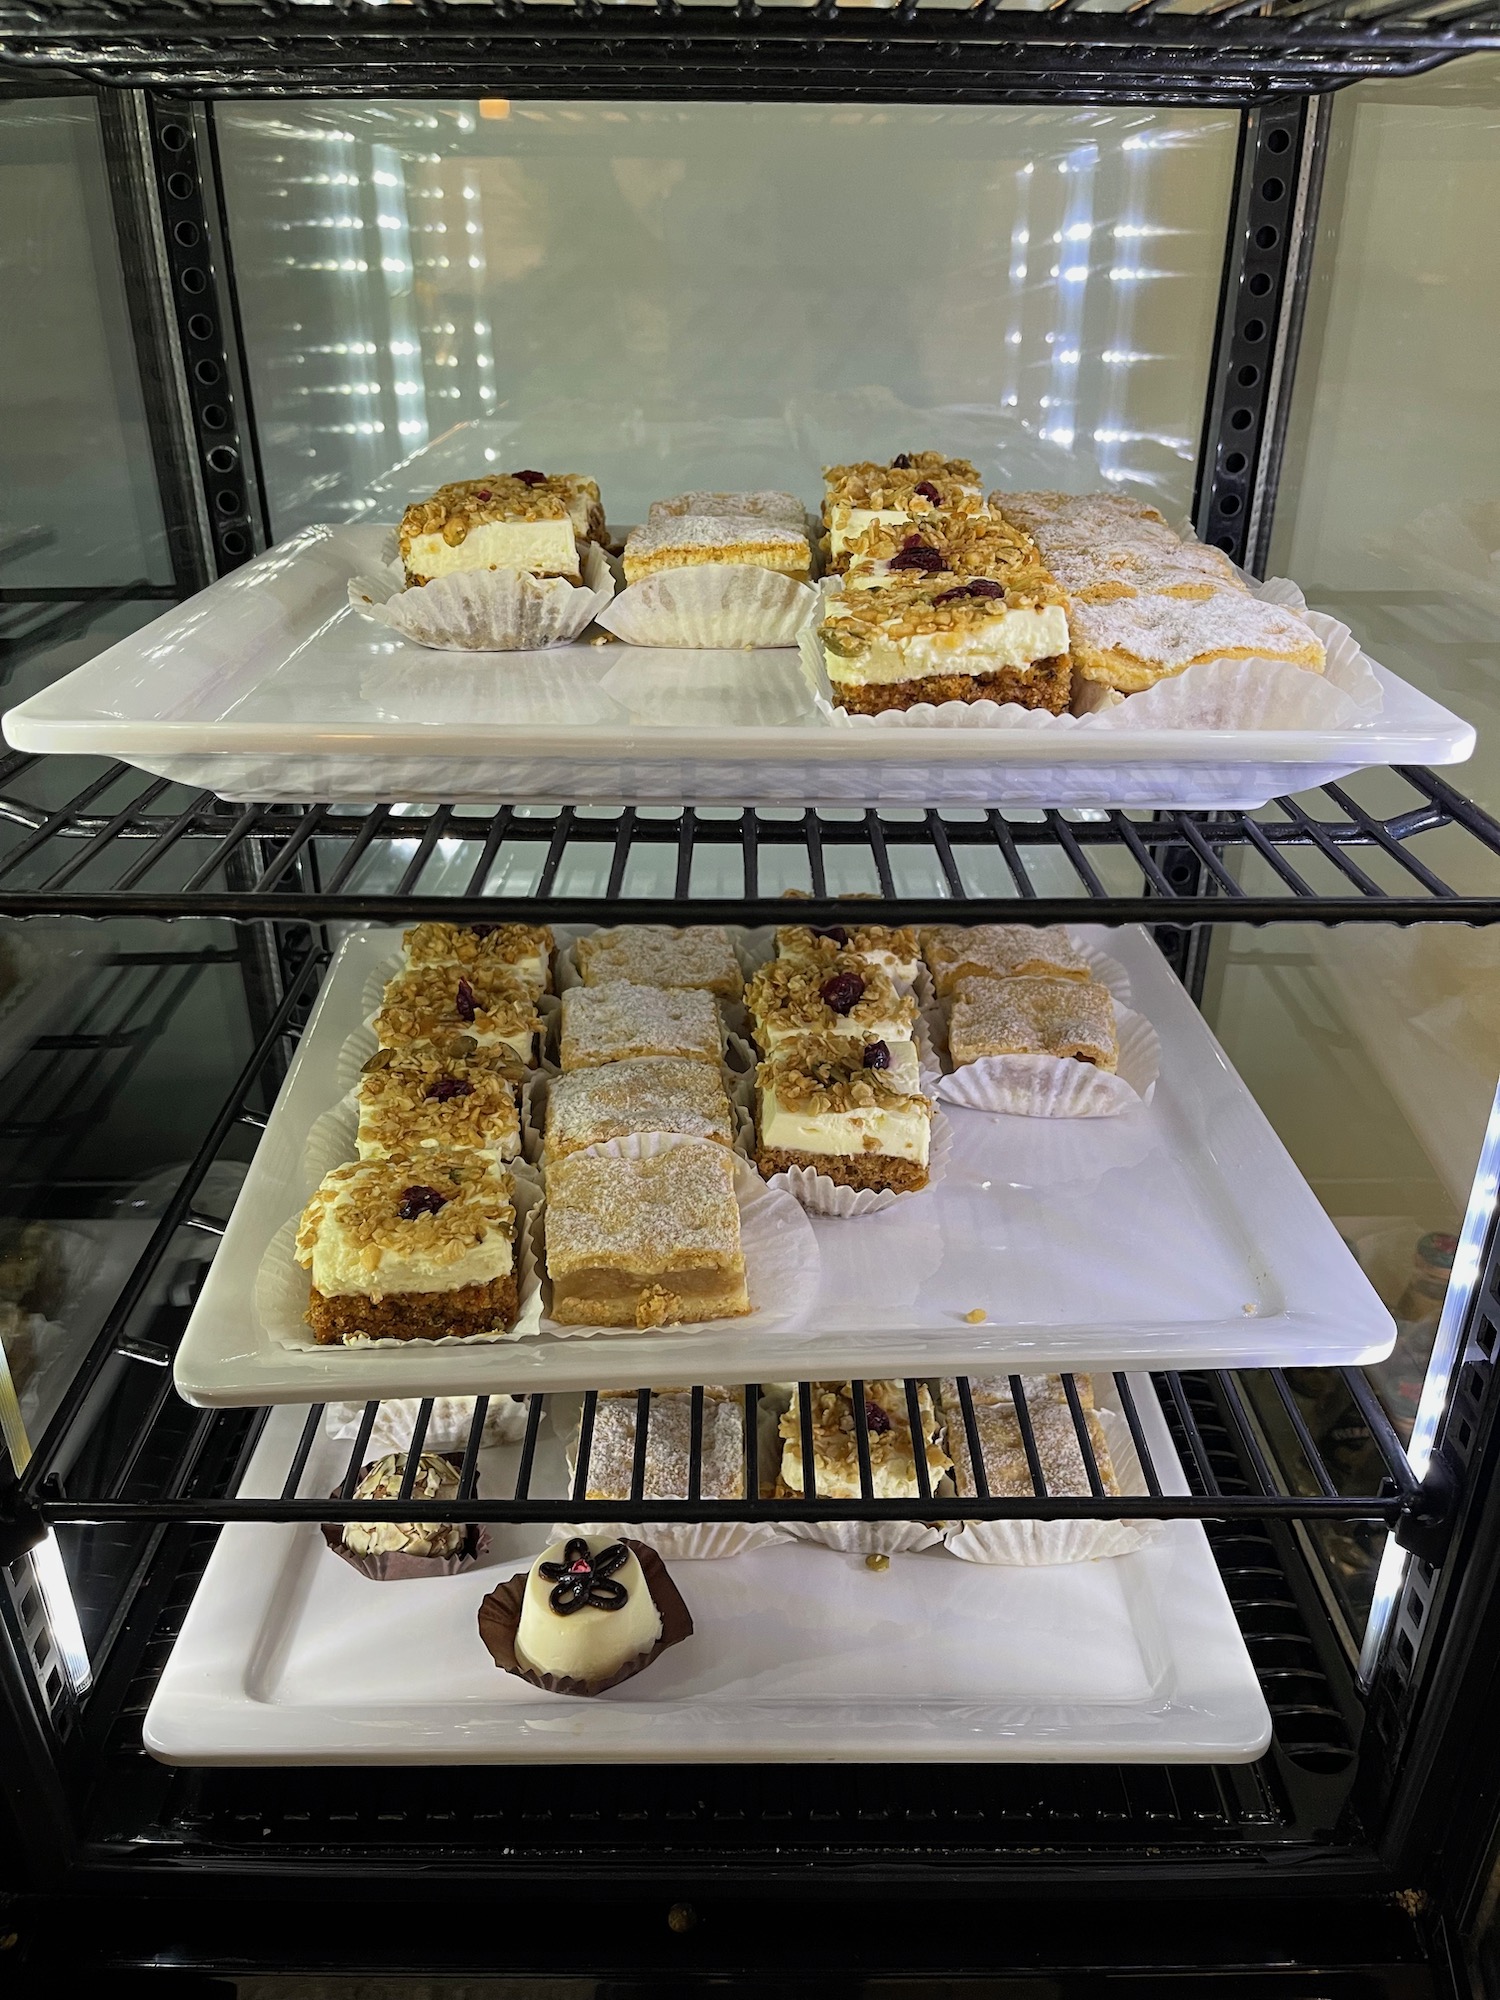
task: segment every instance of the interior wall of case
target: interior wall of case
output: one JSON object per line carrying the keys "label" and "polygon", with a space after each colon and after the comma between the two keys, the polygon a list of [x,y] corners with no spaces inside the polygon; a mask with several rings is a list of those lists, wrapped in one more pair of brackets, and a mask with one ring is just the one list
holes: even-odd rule
{"label": "interior wall of case", "polygon": [[[1112,482],[1184,515],[1191,501],[1239,126],[1234,112],[1143,108],[481,101],[471,103],[224,103],[216,111],[226,205],[275,534],[318,520],[390,519],[413,493],[486,467],[565,466],[598,475],[613,522],[641,519],[649,500],[685,487],[791,487],[814,499],[822,464],[933,446],[973,456],[991,483],[1086,489]],[[460,424],[480,426],[405,472],[392,469]]]}

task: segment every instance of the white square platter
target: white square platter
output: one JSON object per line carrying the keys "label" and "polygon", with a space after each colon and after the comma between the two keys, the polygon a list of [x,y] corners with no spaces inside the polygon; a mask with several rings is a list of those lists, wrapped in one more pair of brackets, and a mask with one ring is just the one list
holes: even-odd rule
{"label": "white square platter", "polygon": [[[475,1629],[480,1600],[546,1544],[543,1529],[495,1525],[485,1565],[457,1577],[373,1584],[329,1552],[317,1525],[234,1524],[223,1531],[145,1717],[144,1745],[162,1761],[184,1764],[468,1764],[534,1762],[1247,1762],[1267,1748],[1271,1721],[1201,1526],[1176,1520],[1147,1546],[1122,1558],[1027,1569],[965,1563],[941,1550],[892,1557],[888,1571],[871,1573],[862,1559],[804,1543],[671,1566],[697,1630],[640,1676],[591,1701],[540,1692],[494,1667]],[[302,1427],[301,1411],[273,1411],[240,1490],[246,1495],[278,1495]],[[1187,1491],[1149,1383],[1133,1388],[1165,1492]],[[320,1436],[301,1486],[304,1494],[332,1490],[342,1476],[349,1447]],[[480,1454],[480,1490],[508,1491],[518,1448],[505,1446]],[[561,1447],[545,1433],[537,1453],[535,1491],[563,1491]]]}
{"label": "white square platter", "polygon": [[349,608],[349,579],[378,571],[388,526],[310,527],[128,637],[4,715],[5,738],[20,751],[106,755],[230,799],[357,802],[438,799],[463,803],[522,802],[1073,807],[1248,807],[1376,765],[1451,763],[1470,756],[1475,738],[1471,726],[1380,666],[1385,708],[1373,721],[1326,730],[835,729],[820,712],[796,651],[696,652],[578,644],[530,654],[470,655],[420,649]]}
{"label": "white square platter", "polygon": [[1147,933],[1078,926],[1076,934],[1108,951],[1130,974],[1132,1007],[1154,1024],[1162,1044],[1161,1074],[1151,1102],[1118,1117],[1082,1120],[1017,1118],[946,1107],[953,1145],[945,1179],[921,1195],[859,1220],[810,1219],[820,1255],[820,1283],[798,1314],[749,1332],[732,1319],[701,1329],[618,1330],[586,1338],[535,1337],[496,1343],[294,1350],[271,1340],[254,1311],[255,1278],[270,1239],[303,1205],[316,1182],[303,1159],[309,1128],[341,1095],[334,1075],[343,1042],[363,1021],[365,980],[400,945],[397,931],[355,932],[339,948],[176,1356],[175,1384],[187,1401],[204,1406],[605,1387],[1047,1368],[1359,1364],[1385,1357],[1394,1346],[1395,1324]]}

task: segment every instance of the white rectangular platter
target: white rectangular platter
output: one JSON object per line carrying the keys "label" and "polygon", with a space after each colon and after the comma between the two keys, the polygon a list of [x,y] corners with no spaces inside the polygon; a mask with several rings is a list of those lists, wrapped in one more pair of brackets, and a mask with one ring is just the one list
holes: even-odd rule
{"label": "white rectangular platter", "polygon": [[705,804],[1247,807],[1375,765],[1459,762],[1473,752],[1472,727],[1381,667],[1385,708],[1373,721],[1326,730],[836,729],[819,713],[796,651],[700,652],[579,644],[531,654],[469,655],[420,649],[349,609],[349,579],[378,569],[388,527],[310,527],[109,649],[4,715],[5,738],[18,750],[106,755],[231,799]]}
{"label": "white rectangular platter", "polygon": [[1007,1117],[948,1106],[953,1151],[942,1183],[879,1214],[852,1220],[811,1218],[819,1255],[819,1278],[797,1312],[751,1330],[730,1319],[700,1329],[619,1330],[587,1338],[532,1337],[508,1342],[296,1350],[273,1341],[254,1310],[255,1279],[270,1238],[301,1208],[316,1182],[304,1158],[309,1128],[340,1096],[335,1071],[342,1044],[363,1019],[365,980],[400,944],[393,930],[356,932],[339,949],[179,1348],[175,1383],[188,1402],[207,1406],[535,1390],[904,1375],[1014,1367],[1361,1364],[1390,1354],[1395,1324],[1146,932],[1077,927],[1129,972],[1133,1008],[1154,1024],[1162,1044],[1161,1075],[1151,1102],[1118,1117],[1072,1120]]}
{"label": "white rectangular platter", "polygon": [[[494,1667],[477,1634],[478,1604],[493,1586],[526,1565],[548,1538],[539,1528],[492,1526],[492,1552],[482,1567],[456,1577],[376,1585],[330,1554],[316,1525],[230,1525],[213,1553],[144,1722],[145,1747],[164,1762],[194,1764],[321,1763],[1054,1761],[1249,1762],[1268,1746],[1270,1719],[1201,1526],[1177,1520],[1144,1548],[1120,1558],[1029,1569],[968,1564],[941,1550],[895,1556],[884,1573],[828,1548],[789,1544],[721,1560],[672,1564],[697,1630],[640,1676],[591,1701],[539,1692]],[[274,1411],[241,1488],[245,1495],[277,1495],[301,1430],[302,1412]],[[1135,1392],[1165,1491],[1187,1491],[1148,1383]],[[331,1491],[342,1475],[349,1447],[321,1438],[314,1447],[301,1491]],[[507,1491],[516,1447],[481,1453],[480,1490]],[[562,1491],[561,1447],[545,1436],[537,1454],[537,1491]]]}

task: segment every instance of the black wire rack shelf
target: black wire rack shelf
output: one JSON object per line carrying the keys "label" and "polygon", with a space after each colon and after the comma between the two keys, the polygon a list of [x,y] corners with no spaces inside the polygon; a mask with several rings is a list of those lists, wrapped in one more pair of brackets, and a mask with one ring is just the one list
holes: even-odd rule
{"label": "black wire rack shelf", "polygon": [[761,5],[755,0],[643,0],[643,4],[528,4],[528,0],[410,0],[398,10],[366,0],[4,0],[0,7],[0,68],[26,80],[60,75],[104,85],[172,88],[197,94],[474,95],[483,90],[519,97],[696,98],[1000,102],[1045,100],[1241,104],[1288,93],[1322,92],[1362,78],[1414,73],[1469,51],[1500,45],[1500,6],[1489,0],[1139,0],[1120,8],[1060,0],[1039,9],[984,0],[966,8],[902,0],[891,6]]}
{"label": "black wire rack shelf", "polygon": [[966,919],[1131,923],[1500,921],[1500,823],[1432,771],[1409,766],[1378,777],[1399,802],[1367,805],[1338,783],[1252,812],[825,810],[797,807],[590,807],[229,804],[115,764],[55,806],[36,800],[42,760],[14,755],[0,762],[0,914],[412,921],[477,919],[503,900],[550,922],[677,921],[686,903],[700,922],[784,921],[788,893],[812,922],[872,913],[854,898],[877,897],[907,921],[943,921],[962,902]]}

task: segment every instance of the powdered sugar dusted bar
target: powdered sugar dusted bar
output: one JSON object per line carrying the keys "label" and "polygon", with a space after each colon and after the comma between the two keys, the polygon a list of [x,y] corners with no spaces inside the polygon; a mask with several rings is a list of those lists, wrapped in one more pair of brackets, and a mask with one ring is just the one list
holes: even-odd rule
{"label": "powdered sugar dusted bar", "polygon": [[721,927],[695,926],[678,929],[664,926],[632,925],[580,936],[574,946],[575,962],[585,985],[594,986],[619,981],[664,987],[702,989],[730,1001],[741,998],[744,978],[727,934]]}
{"label": "powdered sugar dusted bar", "polygon": [[667,989],[622,982],[576,987],[562,995],[561,1006],[560,1061],[564,1072],[645,1056],[674,1056],[719,1065],[723,1050],[723,1034],[714,996],[695,989]]}
{"label": "powdered sugar dusted bar", "polygon": [[574,1070],[552,1081],[547,1098],[545,1158],[549,1162],[584,1147],[633,1134],[670,1133],[707,1140],[728,1147],[736,1135],[732,1111],[719,1069],[705,1061],[668,1056],[646,1056]]}
{"label": "powdered sugar dusted bar", "polygon": [[757,516],[683,515],[662,517],[630,532],[625,545],[623,562],[627,583],[634,583],[658,572],[706,564],[762,567],[806,582],[811,570],[811,548],[803,529]]}
{"label": "powdered sugar dusted bar", "polygon": [[[646,1437],[643,1496],[654,1499],[689,1499],[692,1402],[690,1390],[663,1389],[652,1392]],[[633,1483],[637,1434],[637,1398],[633,1392],[602,1392],[598,1398],[589,1458],[587,1498],[591,1500],[622,1500],[630,1498]],[[734,1500],[744,1498],[745,1453],[743,1408],[739,1399],[727,1388],[709,1386],[704,1388],[699,1497],[706,1500]],[[569,1459],[576,1465],[576,1439]]]}
{"label": "powdered sugar dusted bar", "polygon": [[806,509],[794,493],[773,490],[725,492],[696,490],[650,504],[648,525],[685,516],[753,517],[803,531],[806,527]]}
{"label": "powdered sugar dusted bar", "polygon": [[1094,982],[1067,978],[1025,977],[1002,979],[979,977],[962,980],[954,991],[949,1018],[949,1047],[955,1067],[988,1056],[1039,1054],[1074,1058],[1113,1074],[1118,1061],[1118,1040],[1113,998],[1108,989]]}
{"label": "powdered sugar dusted bar", "polygon": [[929,927],[922,932],[922,950],[938,996],[947,997],[961,980],[973,977],[1008,978],[1030,974],[1084,980],[1091,978],[1091,964],[1064,926],[996,925],[971,926],[949,925]]}
{"label": "powdered sugar dusted bar", "polygon": [[[1036,1454],[1047,1493],[1060,1497],[1085,1497],[1092,1492],[1076,1428],[1059,1377],[1025,1377],[1023,1386]],[[1027,1496],[1036,1490],[1013,1402],[970,1397],[989,1493],[996,1497]],[[958,1493],[966,1498],[976,1494],[971,1453],[956,1380],[948,1377],[940,1383],[940,1405]],[[1117,1495],[1120,1490],[1102,1425],[1091,1404],[1081,1400],[1084,1422],[1103,1491]]]}

